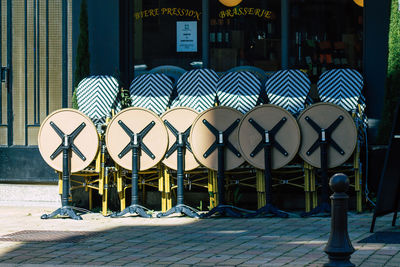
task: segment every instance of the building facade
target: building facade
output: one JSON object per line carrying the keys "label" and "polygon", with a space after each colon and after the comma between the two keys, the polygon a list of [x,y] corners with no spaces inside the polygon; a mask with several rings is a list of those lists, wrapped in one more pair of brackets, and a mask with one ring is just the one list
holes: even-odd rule
{"label": "building facade", "polygon": [[[172,65],[188,70],[199,67],[209,67],[221,73],[238,66],[252,66],[271,73],[279,69],[298,68],[307,72],[314,84],[324,69],[338,67],[350,67],[359,70],[365,78],[365,91],[372,130],[381,116],[386,71],[387,39],[389,16],[389,0],[364,0],[364,7],[359,6],[352,0],[270,0],[266,1],[243,0],[235,7],[217,0],[88,0],[90,66],[92,74],[107,74],[117,77],[126,88],[134,76],[162,65]],[[49,113],[63,107],[70,107],[73,88],[76,50],[79,28],[80,0],[2,0],[0,8],[1,23],[0,58],[2,66],[0,129],[0,182],[56,182],[57,176],[41,159],[37,146],[37,136],[40,124]]]}

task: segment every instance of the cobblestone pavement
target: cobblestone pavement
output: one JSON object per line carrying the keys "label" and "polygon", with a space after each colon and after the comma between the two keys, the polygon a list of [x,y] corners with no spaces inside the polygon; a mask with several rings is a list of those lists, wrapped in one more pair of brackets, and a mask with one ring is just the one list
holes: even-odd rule
{"label": "cobblestone pavement", "polygon": [[[329,237],[330,225],[330,218],[301,218],[294,216],[287,219],[272,218],[238,219],[227,218],[195,219],[180,217],[157,218],[147,219],[135,217],[111,218],[94,213],[83,215],[83,221],[76,221],[69,219],[58,219],[40,220],[40,214],[52,212],[52,208],[24,207],[1,207],[0,236],[26,230],[47,230],[50,234],[56,231],[89,231],[97,234],[77,242],[59,240],[50,242],[24,242],[0,241],[0,266],[59,265],[96,265],[119,266],[123,265],[140,266],[216,266],[320,266],[328,260],[323,250]],[[400,266],[400,244],[357,243],[369,235],[372,213],[355,214],[349,213],[349,234],[356,251],[351,257],[351,261],[358,266]],[[375,231],[400,231],[400,227],[391,227],[392,216],[378,218]]]}

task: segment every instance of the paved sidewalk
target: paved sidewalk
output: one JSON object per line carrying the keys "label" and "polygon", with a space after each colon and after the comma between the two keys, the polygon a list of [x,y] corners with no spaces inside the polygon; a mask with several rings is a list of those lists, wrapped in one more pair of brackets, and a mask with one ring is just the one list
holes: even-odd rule
{"label": "paved sidewalk", "polygon": [[[76,221],[69,219],[58,219],[40,220],[41,214],[51,212],[55,208],[21,207],[1,207],[0,236],[26,230],[47,230],[50,236],[55,231],[85,231],[97,234],[77,242],[61,240],[50,242],[26,242],[0,241],[0,266],[41,265],[98,265],[119,266],[123,265],[140,266],[191,266],[237,266],[320,266],[328,260],[323,250],[329,237],[330,225],[330,218],[300,218],[294,217],[286,219],[270,218],[243,219],[217,218],[199,220],[181,217],[143,219],[138,217],[106,218],[99,214],[85,214],[82,221]],[[349,230],[352,243],[356,250],[350,260],[358,266],[400,266],[400,244],[390,244],[356,243],[369,235],[372,213],[357,214],[349,213]],[[400,231],[400,227],[391,227],[391,215],[377,219],[376,231]]]}

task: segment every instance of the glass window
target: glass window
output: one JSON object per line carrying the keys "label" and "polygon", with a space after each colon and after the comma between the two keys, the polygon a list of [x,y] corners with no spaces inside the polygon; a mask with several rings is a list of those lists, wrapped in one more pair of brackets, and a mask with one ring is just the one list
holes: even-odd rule
{"label": "glass window", "polygon": [[201,37],[201,24],[202,0],[196,0],[189,1],[185,0],[135,0],[134,13],[134,40],[135,62],[136,69],[140,65],[146,65],[148,69],[162,65],[173,65],[189,69],[192,62],[201,61],[202,56]]}
{"label": "glass window", "polygon": [[351,67],[360,71],[362,64],[362,51],[363,9],[352,1],[348,0],[312,0],[308,1],[300,0],[291,0],[290,21],[291,28],[290,33],[291,44],[289,61],[291,68],[299,68],[307,71],[312,81],[316,82],[320,74],[326,70],[336,68]]}
{"label": "glass window", "polygon": [[280,0],[259,1],[257,0],[244,0],[238,6],[231,8],[223,5],[218,1],[210,1],[210,63],[211,67],[218,71],[225,71],[236,66],[247,65],[258,67],[265,70],[276,70],[280,68],[281,48],[280,19],[281,7]]}

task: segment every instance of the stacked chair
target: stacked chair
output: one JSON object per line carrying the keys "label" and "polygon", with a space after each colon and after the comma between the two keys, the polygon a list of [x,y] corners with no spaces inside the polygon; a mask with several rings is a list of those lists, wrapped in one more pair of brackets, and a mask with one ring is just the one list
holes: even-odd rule
{"label": "stacked chair", "polygon": [[[173,88],[173,84],[170,78],[163,74],[157,73],[152,73],[150,74],[144,74],[137,77],[133,80],[130,86],[131,103],[135,110],[130,112],[133,114],[141,114],[140,108],[146,114],[150,116],[157,117],[167,109],[170,98]],[[161,164],[156,164],[157,166],[148,166],[142,162],[138,170],[138,184],[139,189],[142,189],[142,199],[145,201],[146,187],[150,187],[158,189],[163,192],[164,179],[166,179],[166,175],[168,175]],[[127,211],[126,204],[126,189],[131,188],[133,181],[131,181],[131,186],[129,183],[130,178],[128,174],[127,168],[118,168],[117,189],[120,199],[121,211]],[[165,196],[163,195],[162,207],[165,211],[166,206],[165,201]],[[139,215],[145,217],[147,216],[144,211],[140,211]],[[166,135],[166,131],[163,123],[161,128],[164,128],[165,132],[161,133]],[[144,150],[146,147],[143,142],[141,149]],[[132,190],[133,194],[139,194],[139,192],[133,192],[135,190]],[[156,120],[156,127],[160,121]],[[138,197],[139,196],[134,196],[136,202]],[[126,166],[133,167],[131,163]],[[151,165],[151,159],[148,163]],[[141,138],[145,138],[144,134]],[[122,212],[118,215],[123,215]],[[113,142],[111,139],[109,142]],[[117,161],[118,159],[113,159]]]}
{"label": "stacked chair", "polygon": [[[102,214],[107,216],[109,187],[116,184],[121,211],[111,216],[118,217],[129,213],[151,218],[148,209],[138,203],[140,191],[144,202],[149,187],[161,192],[161,212],[156,216],[163,217],[176,213],[195,218],[211,216],[215,214],[235,217],[269,215],[285,218],[289,216],[273,204],[272,189],[281,186],[291,186],[304,190],[306,212],[301,216],[309,216],[330,211],[329,201],[328,170],[351,172],[357,201],[357,211],[362,211],[362,168],[360,159],[361,149],[366,140],[367,120],[365,114],[365,102],[361,92],[363,87],[363,78],[357,71],[350,69],[334,69],[321,74],[317,86],[321,103],[313,103],[310,97],[311,83],[306,74],[298,70],[283,70],[275,72],[269,78],[262,70],[252,67],[237,67],[220,76],[211,69],[198,69],[187,71],[171,66],[162,66],[135,78],[130,85],[131,107],[120,111],[118,81],[110,76],[91,76],[81,81],[76,90],[79,110],[63,109],[55,112],[45,119],[39,131],[39,149],[45,161],[60,173],[60,194],[62,193],[62,208],[41,218],[48,218],[60,215],[81,219],[68,204],[69,190],[82,188],[89,192],[89,208],[92,208],[92,191],[96,190],[102,197]],[[208,189],[210,212],[201,215],[193,208],[184,203],[184,186]],[[237,208],[232,192],[239,188],[246,187],[257,192],[257,212]],[[130,206],[126,206],[126,191],[130,187],[132,193]],[[322,192],[320,203],[316,192],[320,187]],[[69,127],[62,123],[72,117]],[[172,205],[174,192],[177,198],[176,205]],[[52,140],[52,146],[46,145],[46,139]],[[224,197],[226,191],[230,199]]]}
{"label": "stacked chair", "polygon": [[[233,108],[244,114],[246,113],[259,104],[260,95],[263,90],[262,83],[258,77],[260,74],[256,68],[252,68],[250,72],[247,66],[246,68],[235,68],[222,76],[218,82],[217,93],[217,98],[219,105]],[[254,177],[254,172],[252,167],[246,164],[238,170],[227,171],[226,182],[230,195],[229,199],[235,204],[235,192],[239,192],[239,187],[246,187],[255,188],[258,193],[257,199],[259,203],[258,207],[261,208],[259,192],[264,190],[259,188],[262,183],[262,174],[257,170],[255,174],[256,180],[256,184],[253,183]]]}
{"label": "stacked chair", "polygon": [[102,197],[102,215],[107,215],[108,204],[109,174],[115,179],[115,172],[112,166],[106,166],[107,155],[104,138],[105,130],[107,123],[114,113],[118,112],[121,108],[118,100],[119,86],[118,82],[114,77],[105,75],[96,75],[85,78],[81,81],[76,89],[78,109],[88,116],[93,122],[98,130],[100,142],[99,147],[99,152],[97,156],[94,169],[87,169],[73,175],[85,177],[83,183],[76,180],[71,181],[80,185],[71,187],[71,190],[82,187],[89,192],[89,209],[92,209],[92,189],[97,190]]}
{"label": "stacked chair", "polygon": [[[217,73],[210,69],[196,69],[187,72],[180,77],[177,82],[176,89],[177,95],[171,105],[172,109],[162,116],[165,119],[176,111],[177,117],[186,116],[186,120],[192,124],[198,113],[200,113],[214,106],[216,94],[217,83],[219,78]],[[184,168],[186,183],[189,189],[193,186],[207,189],[209,193],[209,206],[213,208],[216,204],[216,195],[214,195],[216,184],[212,183],[216,179],[216,175],[214,171],[199,167],[199,162],[193,157],[190,136],[187,140]],[[170,179],[165,179],[165,186],[169,203],[172,201],[171,194],[173,189],[181,190],[182,184],[174,183]],[[163,161],[165,165],[169,167],[169,171],[171,174],[176,167],[171,166],[171,162],[167,151],[167,157]],[[169,131],[171,137],[170,150],[175,142],[175,136]],[[186,134],[190,134],[190,130],[187,125],[180,130],[189,130]],[[164,213],[162,216],[169,215]]]}
{"label": "stacked chair", "polygon": [[[82,219],[73,212],[79,208],[68,206],[70,190],[82,188],[89,192],[89,208],[92,209],[92,191],[96,190],[102,197],[102,214],[107,216],[108,204],[108,185],[110,176],[115,177],[114,167],[106,165],[107,161],[106,148],[104,141],[104,132],[108,119],[112,116],[113,110],[118,110],[118,95],[119,89],[117,80],[111,76],[99,75],[85,78],[81,81],[76,89],[77,99],[79,110],[65,109],[58,110],[49,115],[42,124],[39,133],[39,149],[44,159],[48,164],[59,172],[59,190],[62,197],[62,207],[49,215],[43,214],[42,219],[54,217],[58,215],[70,217],[74,219]],[[61,143],[56,150],[54,146],[59,143],[58,138],[61,138]],[[78,180],[75,176],[80,176],[84,180]],[[73,178],[69,178],[72,172]]]}
{"label": "stacked chair", "polygon": [[[311,83],[307,75],[299,70],[281,70],[274,73],[266,82],[265,87],[270,104],[276,105],[290,112],[295,117],[311,103],[309,96]],[[297,161],[297,164],[292,164],[280,170],[275,171],[276,174],[280,176],[288,176],[291,178],[277,179],[273,179],[277,183],[273,186],[288,185],[304,189],[305,193],[305,207],[306,211],[311,211],[311,192],[313,192],[314,185],[310,182],[311,178],[314,174],[314,169],[307,163],[303,164]]]}
{"label": "stacked chair", "polygon": [[[321,75],[318,82],[318,91],[321,101],[334,104],[339,106],[346,110],[351,115],[354,120],[357,131],[357,140],[352,162],[338,167],[336,171],[342,171],[353,172],[348,176],[355,179],[351,185],[354,189],[356,194],[356,208],[357,212],[362,212],[362,168],[360,159],[361,149],[365,142],[366,138],[367,119],[365,113],[365,102],[363,94],[362,96],[363,82],[363,77],[359,72],[353,69],[334,69],[326,72]],[[316,201],[316,197],[314,195],[314,202]]]}

